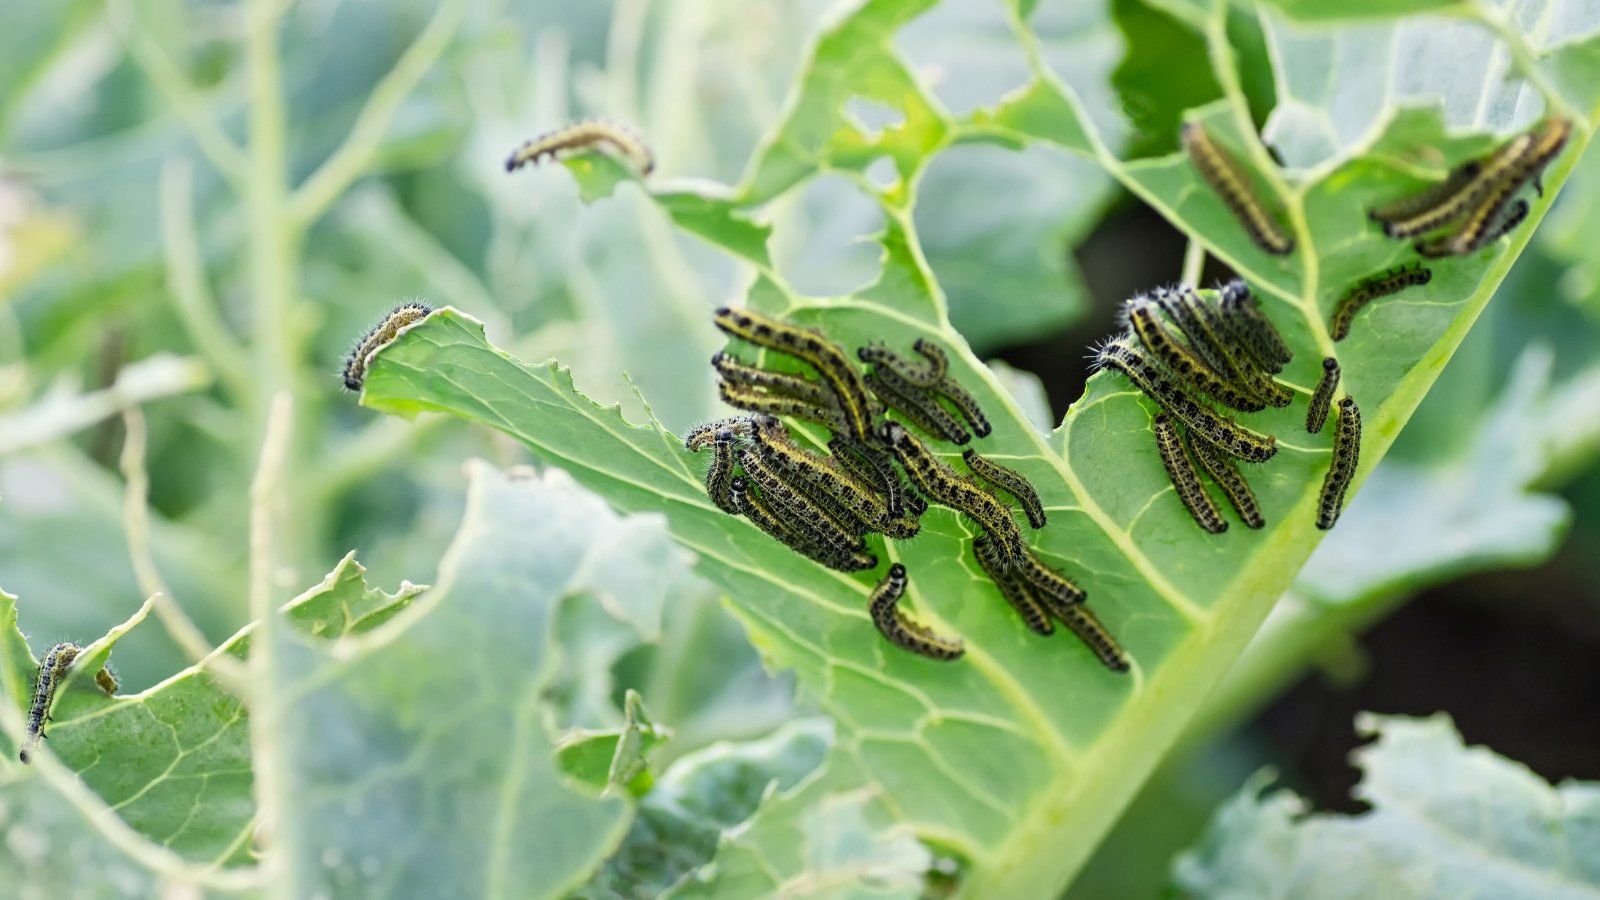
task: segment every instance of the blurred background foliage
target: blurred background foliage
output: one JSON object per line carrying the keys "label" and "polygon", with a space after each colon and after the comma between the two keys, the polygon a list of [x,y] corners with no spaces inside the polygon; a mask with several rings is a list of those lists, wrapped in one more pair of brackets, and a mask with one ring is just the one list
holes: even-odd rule
{"label": "blurred background foliage", "polygon": [[[127,617],[158,584],[130,555],[121,411],[139,406],[148,422],[149,540],[158,577],[214,644],[245,622],[248,489],[270,392],[290,388],[298,406],[277,585],[288,595],[315,581],[354,547],[380,583],[429,582],[461,515],[465,458],[525,461],[505,440],[437,418],[406,422],[360,410],[335,375],[352,339],[399,298],[421,296],[482,318],[492,341],[531,361],[553,356],[573,366],[580,390],[639,418],[641,383],[663,423],[678,430],[716,413],[709,367],[682,364],[719,346],[705,313],[740,296],[744,272],[679,232],[629,185],[587,208],[559,166],[507,177],[501,160],[521,139],[592,114],[634,123],[656,149],[659,175],[736,181],[762,130],[779,116],[809,35],[828,12],[822,0],[490,4],[309,0],[283,8],[280,52],[288,121],[265,171],[240,153],[251,130],[250,7],[208,2],[10,4],[0,26],[0,584],[22,598],[22,621],[37,651],[58,638],[97,636]],[[1600,723],[1579,713],[1600,703],[1600,468],[1600,265],[1591,249],[1600,220],[1600,154],[1590,151],[1550,217],[1411,424],[1206,710],[1074,888],[1082,896],[1146,895],[1164,879],[1166,860],[1197,837],[1213,807],[1265,761],[1320,805],[1347,809],[1354,711],[1451,712],[1469,742],[1485,742],[1548,777],[1600,778]],[[1129,293],[1178,278],[1183,239],[1088,163],[970,144],[950,149],[929,168],[915,217],[959,327],[977,350],[1013,365],[1015,391],[1048,403],[1051,422],[1082,392],[1085,349]],[[654,641],[600,640],[603,629],[569,621],[571,668],[554,689],[568,725],[619,726],[623,685],[671,684],[648,698],[654,716],[678,730],[663,761],[720,739],[765,735],[807,702],[760,672],[758,661],[704,584],[679,587]],[[1176,3],[1113,0],[1109,5],[1050,3],[1032,18],[1052,65],[1074,68],[1096,119],[1129,156],[1170,152],[1181,111],[1215,98],[1201,39]],[[941,101],[958,113],[989,105],[1028,76],[1000,2],[947,0],[896,38]],[[776,207],[776,264],[801,291],[842,294],[875,276],[878,211],[844,180],[822,177]],[[117,653],[126,691],[147,687],[189,662],[160,628],[132,633]],[[1275,101],[1262,20],[1241,7],[1229,24],[1260,125]],[[277,172],[292,186],[297,227],[262,232]],[[682,665],[695,655],[723,662],[719,669]]]}

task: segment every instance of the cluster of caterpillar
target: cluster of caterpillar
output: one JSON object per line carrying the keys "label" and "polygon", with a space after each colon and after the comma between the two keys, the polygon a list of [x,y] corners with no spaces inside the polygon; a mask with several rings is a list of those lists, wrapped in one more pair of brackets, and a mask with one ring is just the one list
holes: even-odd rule
{"label": "cluster of caterpillar", "polygon": [[[748,414],[715,421],[692,430],[684,440],[689,451],[712,450],[705,486],[715,506],[741,517],[800,554],[824,566],[847,572],[876,568],[879,561],[864,539],[873,532],[895,540],[914,537],[930,501],[958,511],[980,526],[974,552],[1003,595],[1035,633],[1053,633],[1053,619],[1063,622],[1109,669],[1127,671],[1130,662],[1112,636],[1084,606],[1085,592],[1066,576],[1040,561],[1027,543],[1005,495],[1019,503],[1030,526],[1042,529],[1048,516],[1036,490],[1023,474],[968,447],[962,457],[970,475],[956,472],[904,423],[909,423],[933,439],[962,444],[991,433],[991,426],[973,395],[953,378],[945,349],[925,339],[915,342],[916,362],[877,343],[858,349],[855,358],[873,367],[864,374],[840,346],[819,332],[750,311],[723,308],[713,320],[724,333],[796,363],[805,371],[789,371],[742,361],[725,350],[712,358],[722,400]],[[908,584],[904,566],[895,562],[870,598],[870,617],[884,638],[899,648],[936,660],[957,660],[964,652],[961,639],[939,634],[914,620],[899,604]],[[779,417],[818,424],[832,433],[825,453],[801,446]],[[906,422],[886,417],[891,410]]]}

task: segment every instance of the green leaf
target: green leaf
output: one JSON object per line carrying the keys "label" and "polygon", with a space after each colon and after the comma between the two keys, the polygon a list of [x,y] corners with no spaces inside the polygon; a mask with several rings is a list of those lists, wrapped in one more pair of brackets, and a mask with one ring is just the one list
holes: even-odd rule
{"label": "green leaf", "polygon": [[1203,841],[1175,864],[1174,879],[1183,892],[1197,896],[1392,897],[1539,897],[1586,898],[1600,895],[1600,782],[1567,782],[1554,788],[1521,765],[1481,748],[1466,748],[1447,716],[1417,719],[1362,714],[1357,723],[1358,731],[1377,735],[1377,742],[1356,752],[1355,762],[1365,773],[1354,794],[1373,808],[1360,816],[1308,814],[1306,802],[1285,789],[1262,796],[1263,779],[1256,779],[1220,811]]}
{"label": "green leaf", "polygon": [[649,792],[653,780],[648,768],[648,756],[653,747],[671,738],[671,732],[652,722],[644,710],[641,696],[630,688],[626,694],[624,723],[620,728],[597,730],[583,729],[567,734],[555,748],[556,762],[563,773],[600,790],[623,788],[636,797]]}
{"label": "green leaf", "polygon": [[[930,511],[916,540],[873,547],[912,572],[908,606],[933,628],[964,637],[969,653],[954,666],[911,657],[885,645],[866,619],[866,597],[879,572],[848,576],[822,570],[711,506],[700,483],[705,465],[656,425],[635,425],[585,400],[556,361],[526,365],[488,344],[475,320],[443,309],[374,356],[362,402],[399,415],[438,410],[500,429],[625,511],[662,511],[676,540],[696,553],[766,658],[794,670],[838,724],[838,756],[858,778],[848,788],[874,791],[893,818],[959,859],[963,892],[973,896],[1043,896],[1060,890],[1247,641],[1322,537],[1312,524],[1332,431],[1306,436],[1301,407],[1245,417],[1250,426],[1280,436],[1280,453],[1250,474],[1270,526],[1206,538],[1174,501],[1149,437],[1150,410],[1117,378],[1097,375],[1054,433],[1041,435],[954,329],[913,223],[919,177],[931,153],[964,138],[1050,146],[1088,157],[1253,284],[1297,355],[1285,381],[1308,393],[1333,347],[1324,324],[1334,302],[1352,282],[1408,257],[1406,245],[1383,239],[1365,218],[1365,208],[1415,188],[1425,176],[1493,143],[1492,129],[1510,130],[1512,109],[1497,107],[1467,135],[1451,131],[1439,109],[1389,110],[1383,125],[1304,169],[1278,171],[1252,131],[1225,42],[1225,3],[1191,22],[1203,28],[1227,99],[1193,114],[1260,173],[1300,245],[1292,258],[1266,257],[1181,155],[1121,163],[1098,125],[1102,112],[1044,61],[1048,43],[1018,24],[1035,80],[996,110],[958,120],[941,112],[888,46],[893,30],[923,7],[875,0],[837,21],[821,38],[787,117],[762,146],[735,197],[708,189],[704,205],[675,194],[672,216],[698,211],[694,233],[718,241],[715,217],[749,213],[825,170],[845,174],[883,209],[882,270],[875,283],[847,298],[805,297],[759,262],[748,305],[820,329],[847,348],[883,339],[903,348],[923,336],[950,348],[954,376],[973,391],[995,425],[980,447],[1030,477],[1051,513],[1051,525],[1031,537],[1037,552],[1086,586],[1092,606],[1128,649],[1136,665],[1126,678],[1106,673],[1070,636],[1041,641],[1025,633],[970,559],[971,525],[945,509]],[[1586,143],[1589,125],[1581,119],[1572,144],[1545,175],[1546,196],[1507,245],[1437,265],[1431,285],[1376,305],[1336,350],[1367,422],[1357,486],[1388,448],[1484,306]],[[853,98],[886,106],[901,119],[876,131],[857,129],[842,109]],[[868,170],[885,157],[898,177],[876,180]]]}

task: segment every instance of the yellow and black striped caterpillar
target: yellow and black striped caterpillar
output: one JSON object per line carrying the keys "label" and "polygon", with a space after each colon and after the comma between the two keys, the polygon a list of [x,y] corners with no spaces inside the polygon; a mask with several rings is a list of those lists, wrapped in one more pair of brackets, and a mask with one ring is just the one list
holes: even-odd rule
{"label": "yellow and black striped caterpillar", "polygon": [[1181,142],[1200,174],[1239,221],[1253,241],[1265,252],[1276,255],[1288,255],[1294,250],[1294,241],[1262,202],[1247,172],[1228,151],[1215,141],[1199,122],[1186,122],[1181,129]]}
{"label": "yellow and black striped caterpillar", "polygon": [[565,126],[525,142],[506,161],[506,171],[511,172],[527,164],[536,164],[546,157],[553,158],[569,152],[577,152],[608,147],[625,159],[643,175],[649,175],[654,169],[654,157],[649,147],[631,130],[616,123],[597,120],[588,120]]}

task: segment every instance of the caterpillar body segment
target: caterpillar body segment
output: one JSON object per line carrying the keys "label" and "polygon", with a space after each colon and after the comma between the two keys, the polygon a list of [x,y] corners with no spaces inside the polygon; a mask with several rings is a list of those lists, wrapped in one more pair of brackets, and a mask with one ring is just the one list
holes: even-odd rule
{"label": "caterpillar body segment", "polygon": [[875,625],[885,638],[898,647],[921,656],[940,661],[956,660],[965,653],[961,639],[944,636],[911,619],[898,605],[906,589],[907,575],[905,567],[899,563],[893,563],[886,577],[877,585],[870,598],[869,611]]}

